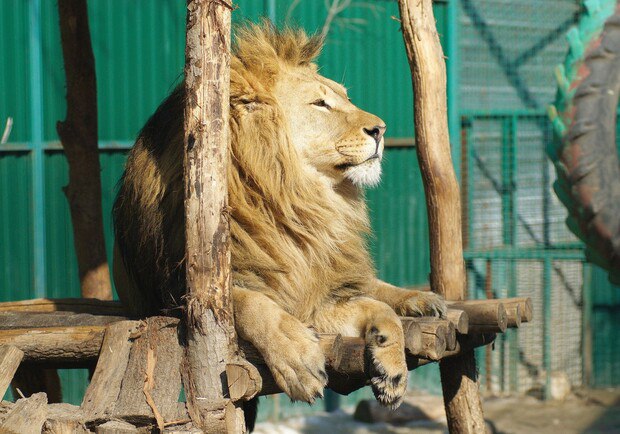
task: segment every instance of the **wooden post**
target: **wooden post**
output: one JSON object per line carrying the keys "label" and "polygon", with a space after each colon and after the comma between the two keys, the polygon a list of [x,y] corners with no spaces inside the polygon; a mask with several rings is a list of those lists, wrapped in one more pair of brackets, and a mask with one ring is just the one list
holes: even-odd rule
{"label": "wooden post", "polygon": [[[459,189],[451,159],[447,117],[446,68],[433,14],[432,0],[398,0],[404,40],[412,74],[417,152],[424,183],[429,223],[431,267],[430,281],[432,290],[442,295],[448,300],[463,300],[466,280],[462,249],[461,212]],[[478,389],[474,352],[468,351],[461,355],[440,361],[440,368],[448,425],[451,433],[477,433],[486,432]]]}
{"label": "wooden post", "polygon": [[194,423],[206,432],[241,432],[245,430],[242,408],[230,401],[226,371],[227,363],[233,361],[237,350],[230,287],[229,219],[227,199],[227,155],[229,140],[229,113],[231,6],[227,0],[187,0],[185,84],[186,100],[184,115],[185,148],[184,159],[187,302],[186,320],[187,332],[186,358],[183,375],[189,413]]}
{"label": "wooden post", "polygon": [[105,245],[102,216],[100,168],[98,145],[97,103],[95,64],[90,35],[86,0],[59,0],[58,5],[63,56],[67,90],[67,109],[66,120],[57,122],[57,129],[69,166],[69,183],[64,189],[70,208],[82,296],[87,298],[112,299],[111,287]]}

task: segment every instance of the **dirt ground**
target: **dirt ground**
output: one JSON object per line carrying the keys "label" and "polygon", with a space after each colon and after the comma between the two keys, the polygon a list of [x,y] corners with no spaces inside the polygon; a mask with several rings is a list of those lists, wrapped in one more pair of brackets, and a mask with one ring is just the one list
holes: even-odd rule
{"label": "dirt ground", "polygon": [[[577,390],[563,401],[550,401],[546,402],[530,396],[502,398],[485,398],[484,403],[484,410],[491,432],[505,434],[565,434],[580,433],[605,434],[620,433],[620,389],[611,390]],[[412,417],[417,419],[407,422],[401,420],[396,423],[383,422],[375,423],[364,423],[356,421],[352,418],[353,409],[330,414],[324,413],[306,417],[298,417],[276,423],[264,422],[257,425],[256,434],[315,434],[324,433],[343,434],[347,433],[364,434],[447,433],[441,397],[419,394],[411,394],[393,417],[404,419]]]}

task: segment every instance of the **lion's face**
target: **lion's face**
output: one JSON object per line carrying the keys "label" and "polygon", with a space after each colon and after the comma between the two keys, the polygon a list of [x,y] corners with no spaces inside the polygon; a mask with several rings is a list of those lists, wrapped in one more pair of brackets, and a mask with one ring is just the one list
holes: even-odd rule
{"label": "lion's face", "polygon": [[287,119],[292,140],[303,158],[305,163],[327,176],[336,184],[346,179],[359,186],[375,185],[379,182],[381,173],[381,163],[384,147],[383,135],[387,126],[379,117],[363,111],[351,103],[343,86],[318,74],[309,68],[292,68],[280,73],[275,89],[275,95]]}

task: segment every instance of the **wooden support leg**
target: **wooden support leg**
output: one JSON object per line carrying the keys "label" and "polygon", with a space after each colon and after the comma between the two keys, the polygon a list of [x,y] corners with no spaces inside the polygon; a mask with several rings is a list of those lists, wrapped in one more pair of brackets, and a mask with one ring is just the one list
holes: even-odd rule
{"label": "wooden support leg", "polygon": [[476,364],[473,350],[460,355],[444,359],[440,363],[440,371],[442,386],[444,394],[444,402],[449,431],[450,433],[475,434],[486,433],[486,428],[479,393],[479,386],[477,378]]}
{"label": "wooden support leg", "polygon": [[[414,91],[414,118],[418,159],[423,178],[429,222],[431,269],[430,281],[432,289],[442,295],[448,300],[462,300],[465,294],[466,276],[464,266],[462,246],[460,194],[451,159],[450,142],[448,134],[446,86],[446,71],[444,58],[436,27],[431,0],[398,0],[404,41],[410,66]],[[477,434],[486,432],[478,389],[474,354],[471,350],[463,355],[440,361],[440,367],[446,412],[451,433]]]}

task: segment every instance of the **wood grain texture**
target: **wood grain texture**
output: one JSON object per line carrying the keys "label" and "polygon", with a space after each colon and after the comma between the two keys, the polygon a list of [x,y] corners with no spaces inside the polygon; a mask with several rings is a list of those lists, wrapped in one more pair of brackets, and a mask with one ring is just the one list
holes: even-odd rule
{"label": "wood grain texture", "polygon": [[92,299],[94,298],[72,298],[54,299],[40,298],[36,299],[17,301],[0,302],[0,312],[53,312],[60,311],[78,313],[86,313],[96,315],[107,315],[126,316],[126,311],[119,301]]}
{"label": "wood grain texture", "polygon": [[127,366],[134,334],[138,333],[143,323],[136,321],[122,321],[111,325],[106,328],[99,358],[94,374],[84,396],[81,407],[86,419],[91,420],[103,417],[111,411],[119,396],[122,382]]}
{"label": "wood grain texture", "polygon": [[[429,225],[430,257],[431,266],[430,281],[432,290],[444,296],[445,300],[462,300],[465,295],[466,278],[462,245],[460,193],[451,158],[447,116],[446,67],[433,13],[432,0],[398,0],[402,32],[411,71],[414,94],[414,120],[416,135],[416,148],[424,185]],[[443,360],[440,364],[441,377],[448,424],[451,433],[476,433],[485,432],[485,426],[478,388],[474,351],[468,351],[459,356]]]}
{"label": "wood grain texture", "polygon": [[43,425],[47,418],[47,398],[45,393],[37,393],[27,398],[19,399],[12,407],[4,420],[0,425],[0,433],[29,434],[40,434],[42,430]]}
{"label": "wood grain texture", "polygon": [[227,1],[187,0],[185,67],[185,87],[186,99],[184,111],[184,162],[187,306],[186,312],[187,342],[183,376],[190,416],[198,426],[209,432],[245,432],[242,411],[239,418],[229,409],[228,388],[225,371],[227,363],[233,361],[236,351],[236,336],[234,327],[230,279],[229,219],[227,197],[227,155],[230,138],[229,133],[231,7]]}
{"label": "wood grain texture", "polygon": [[12,345],[2,345],[0,348],[0,396],[4,396],[7,389],[12,380],[15,373],[24,355],[23,351]]}

